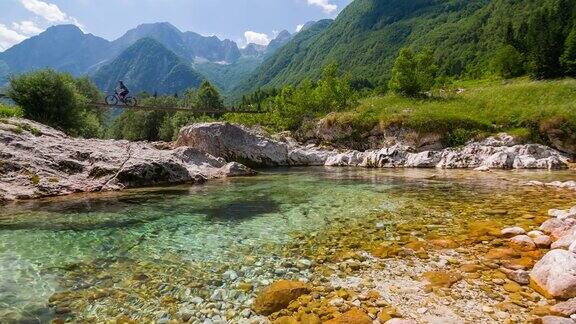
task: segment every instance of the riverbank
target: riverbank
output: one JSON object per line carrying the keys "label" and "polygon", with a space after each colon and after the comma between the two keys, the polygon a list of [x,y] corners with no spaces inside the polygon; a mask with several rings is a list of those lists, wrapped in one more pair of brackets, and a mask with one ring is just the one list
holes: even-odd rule
{"label": "riverbank", "polygon": [[417,151],[411,147],[399,144],[377,150],[360,151],[336,149],[311,145],[304,146],[289,138],[272,138],[239,125],[224,123],[201,123],[184,127],[175,143],[156,143],[103,140],[89,140],[72,138],[52,128],[24,119],[13,118],[0,121],[0,135],[2,150],[0,169],[0,201],[17,200],[84,192],[118,190],[129,188],[182,183],[200,183],[212,178],[251,175],[255,172],[244,165],[255,167],[288,166],[325,166],[381,168],[435,168],[448,169],[465,168],[487,171],[491,169],[564,169],[568,167],[568,158],[560,152],[545,146],[536,144],[518,144],[513,137],[503,134],[477,142],[470,142],[466,146],[439,150]]}

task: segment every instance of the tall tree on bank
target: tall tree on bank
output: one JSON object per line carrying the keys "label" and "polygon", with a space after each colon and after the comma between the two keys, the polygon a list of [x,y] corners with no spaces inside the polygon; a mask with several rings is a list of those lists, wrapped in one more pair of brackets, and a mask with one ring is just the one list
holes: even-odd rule
{"label": "tall tree on bank", "polygon": [[201,110],[205,110],[224,111],[224,104],[219,92],[211,83],[206,80],[204,80],[198,89],[197,94],[197,108]]}
{"label": "tall tree on bank", "polygon": [[392,70],[392,76],[389,85],[390,90],[398,94],[406,96],[417,96],[429,90],[433,87],[435,80],[437,68],[434,62],[432,51],[428,49],[418,54],[414,54],[412,50],[408,48],[403,48],[400,52]]}

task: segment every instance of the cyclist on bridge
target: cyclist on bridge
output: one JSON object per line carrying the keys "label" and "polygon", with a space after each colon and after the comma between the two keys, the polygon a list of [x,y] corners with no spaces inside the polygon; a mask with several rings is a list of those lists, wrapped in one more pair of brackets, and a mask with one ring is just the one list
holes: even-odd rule
{"label": "cyclist on bridge", "polygon": [[123,81],[119,81],[118,84],[117,88],[115,90],[119,97],[124,101],[126,97],[129,93],[130,92],[128,88],[124,85]]}

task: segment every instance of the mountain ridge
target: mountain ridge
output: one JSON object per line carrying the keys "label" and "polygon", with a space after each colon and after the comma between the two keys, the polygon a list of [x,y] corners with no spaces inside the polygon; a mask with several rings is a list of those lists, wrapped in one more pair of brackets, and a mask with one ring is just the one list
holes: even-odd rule
{"label": "mountain ridge", "polygon": [[197,88],[205,77],[195,71],[176,54],[157,41],[151,38],[142,38],[132,45],[111,62],[100,68],[93,78],[98,87],[108,92],[112,92],[116,88],[116,83],[120,80],[124,81],[133,93],[145,91],[149,93],[170,94],[181,92],[188,88]]}

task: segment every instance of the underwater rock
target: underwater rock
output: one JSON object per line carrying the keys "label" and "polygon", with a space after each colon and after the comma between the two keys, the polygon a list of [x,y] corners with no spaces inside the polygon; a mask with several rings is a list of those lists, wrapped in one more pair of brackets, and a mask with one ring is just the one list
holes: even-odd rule
{"label": "underwater rock", "polygon": [[357,308],[353,308],[340,316],[334,319],[324,322],[327,324],[372,324],[373,320],[365,313]]}
{"label": "underwater rock", "polygon": [[509,228],[504,228],[501,232],[502,235],[506,237],[511,237],[513,236],[525,234],[526,232],[523,228],[519,227],[511,227]]}
{"label": "underwater rock", "polygon": [[[0,201],[35,198],[83,192],[105,191],[144,186],[203,182],[211,178],[254,174],[252,170],[237,163],[228,163],[223,159],[186,147],[171,149],[154,143],[72,138],[61,132],[41,124],[24,119],[12,118],[0,122],[0,148],[1,156],[0,165],[8,166],[0,169]],[[14,132],[10,130],[13,125],[20,125],[23,132]]]}
{"label": "underwater rock", "polygon": [[310,292],[310,290],[307,285],[302,282],[296,281],[281,280],[273,283],[258,294],[258,295],[251,308],[258,314],[263,315],[269,315],[285,308],[294,300],[301,296]]}
{"label": "underwater rock", "polygon": [[551,250],[541,260],[537,262],[530,273],[531,285],[536,289],[547,297],[566,299],[576,297],[576,254],[565,250]]}

